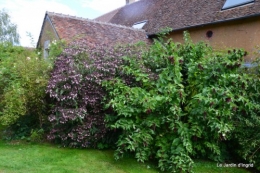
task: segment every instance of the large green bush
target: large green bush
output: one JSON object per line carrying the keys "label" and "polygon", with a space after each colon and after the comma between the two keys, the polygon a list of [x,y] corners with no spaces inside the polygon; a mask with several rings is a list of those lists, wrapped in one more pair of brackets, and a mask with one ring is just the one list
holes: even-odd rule
{"label": "large green bush", "polygon": [[[233,152],[237,154],[243,159],[252,163],[254,163],[254,167],[260,170],[260,122],[259,117],[260,113],[255,111],[247,112],[249,111],[243,111],[241,116],[234,119],[236,125],[235,128],[234,138],[231,144],[233,148],[234,146]],[[249,97],[253,104],[257,104],[253,106],[243,101],[244,105],[244,109],[251,110],[257,105],[259,105],[260,99],[260,85],[259,81],[260,77],[260,58],[258,53],[255,60],[252,64],[252,68],[246,68],[240,72],[250,75],[250,79],[243,81],[244,85],[243,86],[244,93]]]}
{"label": "large green bush", "polygon": [[44,118],[46,113],[46,103],[45,96],[46,98],[45,90],[48,82],[49,76],[49,72],[52,67],[50,62],[43,59],[33,50],[15,46],[7,43],[0,44],[0,103],[0,123],[8,127],[15,127],[17,133],[28,126],[28,131],[29,133],[31,128],[40,128],[45,122],[46,118]]}
{"label": "large green bush", "polygon": [[[259,77],[249,75],[241,72],[241,66],[245,52],[241,50],[230,50],[225,53],[214,52],[207,44],[201,43],[196,44],[192,43],[187,33],[184,34],[185,44],[179,44],[171,41],[165,42],[160,39],[155,41],[149,50],[140,58],[131,57],[131,56],[125,58],[125,65],[122,66],[122,72],[133,79],[132,83],[130,84],[120,77],[103,82],[103,86],[109,91],[109,102],[106,107],[112,109],[115,113],[107,115],[106,120],[107,124],[113,129],[122,130],[122,132],[117,143],[117,149],[115,155],[117,159],[121,157],[127,152],[134,152],[137,160],[142,162],[152,158],[158,159],[158,165],[161,170],[165,170],[173,172],[177,171],[192,172],[193,158],[209,158],[218,161],[224,162],[230,156],[229,149],[231,141],[237,143],[236,149],[241,148],[240,156],[244,156],[247,162],[255,161],[255,166],[259,165],[259,133],[253,134],[253,130],[259,132],[260,126],[259,114],[260,115]],[[249,140],[249,136],[253,143],[247,144],[250,148],[242,146]]]}

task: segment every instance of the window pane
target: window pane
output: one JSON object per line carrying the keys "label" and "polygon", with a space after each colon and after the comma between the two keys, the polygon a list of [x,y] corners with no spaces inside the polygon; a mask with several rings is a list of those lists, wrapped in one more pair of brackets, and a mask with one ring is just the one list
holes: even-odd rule
{"label": "window pane", "polygon": [[143,27],[146,23],[146,21],[143,22],[134,24],[132,27],[135,28],[139,29],[143,28]]}
{"label": "window pane", "polygon": [[254,2],[254,0],[226,0],[226,1],[222,9],[226,9],[242,5],[249,3]]}
{"label": "window pane", "polygon": [[44,58],[46,59],[47,58],[49,54],[49,50],[50,40],[48,40],[44,42]]}

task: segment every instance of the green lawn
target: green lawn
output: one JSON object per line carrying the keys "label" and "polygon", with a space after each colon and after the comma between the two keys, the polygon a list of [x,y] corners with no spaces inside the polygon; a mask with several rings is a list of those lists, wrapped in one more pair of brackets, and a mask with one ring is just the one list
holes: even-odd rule
{"label": "green lawn", "polygon": [[[0,173],[154,173],[161,172],[153,165],[148,163],[142,164],[138,163],[132,158],[126,158],[116,162],[113,158],[113,151],[104,151],[88,149],[81,150],[77,149],[59,148],[59,147],[46,144],[38,145],[40,144],[22,144],[19,142],[14,142],[10,143],[0,142]],[[194,169],[195,173],[248,173],[248,171],[242,169],[234,168],[218,168],[216,163],[213,162],[197,161]]]}

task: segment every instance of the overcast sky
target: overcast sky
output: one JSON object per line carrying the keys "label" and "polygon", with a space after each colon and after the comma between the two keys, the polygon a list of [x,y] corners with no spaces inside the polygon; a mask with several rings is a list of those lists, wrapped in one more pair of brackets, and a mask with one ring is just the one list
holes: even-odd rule
{"label": "overcast sky", "polygon": [[33,37],[35,43],[37,43],[45,14],[46,10],[47,11],[66,14],[80,17],[92,19],[112,10],[122,6],[125,4],[125,0],[0,0],[0,9],[5,9],[9,13],[11,17],[11,21],[18,25],[18,31],[20,35],[20,44],[23,46],[27,46],[32,47],[30,39],[27,35],[27,33],[31,33]]}

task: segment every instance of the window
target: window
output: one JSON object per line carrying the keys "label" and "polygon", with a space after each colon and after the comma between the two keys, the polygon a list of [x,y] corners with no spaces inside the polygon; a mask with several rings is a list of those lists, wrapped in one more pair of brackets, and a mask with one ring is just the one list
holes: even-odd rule
{"label": "window", "polygon": [[145,25],[147,21],[141,21],[143,22],[138,22],[133,25],[132,27],[138,29],[142,29],[144,25]]}
{"label": "window", "polygon": [[227,9],[232,8],[243,5],[250,3],[252,3],[256,0],[226,0],[226,1],[222,9],[223,10]]}
{"label": "window", "polygon": [[211,31],[207,31],[206,34],[207,38],[211,38],[213,35],[213,31],[209,30]]}
{"label": "window", "polygon": [[47,58],[49,54],[49,50],[50,40],[48,40],[44,42],[44,58]]}

